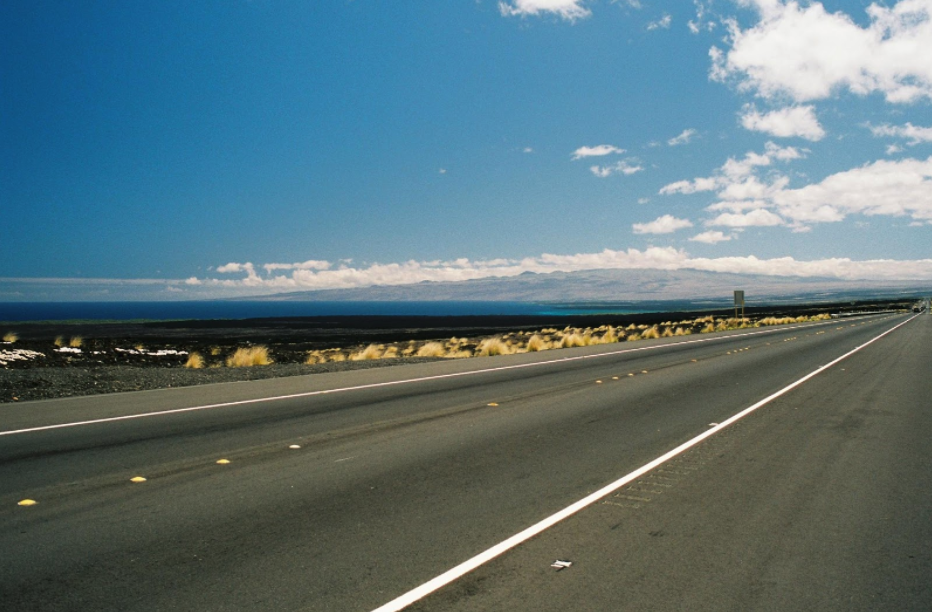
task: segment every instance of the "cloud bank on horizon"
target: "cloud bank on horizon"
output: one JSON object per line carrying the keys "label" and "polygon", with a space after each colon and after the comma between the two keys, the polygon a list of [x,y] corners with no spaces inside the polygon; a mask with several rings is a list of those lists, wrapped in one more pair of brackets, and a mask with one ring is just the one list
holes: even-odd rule
{"label": "cloud bank on horizon", "polygon": [[[677,269],[847,279],[932,281],[932,0],[899,0],[862,7],[839,1],[751,0],[694,0],[689,9],[646,0],[494,0],[456,9],[428,8],[431,28],[421,29],[366,3],[305,13],[293,7],[241,7],[243,22],[220,32],[276,42],[273,55],[249,46],[244,53],[264,71],[261,77],[222,63],[226,81],[205,80],[228,90],[228,98],[205,99],[193,131],[210,144],[195,150],[181,131],[164,130],[159,120],[178,128],[186,122],[153,113],[140,90],[127,93],[138,112],[124,119],[154,125],[128,129],[126,163],[106,149],[120,131],[93,111],[95,86],[104,97],[121,68],[94,64],[88,82],[41,105],[30,99],[33,75],[3,62],[22,89],[0,127],[14,136],[0,149],[11,179],[1,193],[15,227],[67,220],[91,233],[89,217],[101,220],[112,244],[133,253],[118,224],[135,223],[144,250],[107,265],[105,249],[61,228],[46,259],[27,262],[15,235],[0,252],[10,266],[0,276],[24,279],[113,276],[129,284],[163,282],[149,278],[132,281],[131,265],[162,256],[172,294],[330,289],[602,269]],[[76,142],[87,135],[74,126],[89,120],[96,131],[88,152],[27,129],[56,113],[72,115],[67,129]],[[29,42],[42,32],[6,30],[8,50],[31,49],[38,67],[56,55]],[[366,43],[351,38],[367,20],[392,18],[399,31]],[[84,163],[102,188],[68,184]],[[198,246],[196,266],[178,255],[183,239]],[[169,79],[157,57],[140,72]],[[154,252],[159,239],[178,240],[170,254]],[[309,39],[315,26],[344,38]],[[186,168],[205,152],[211,158],[195,172]],[[272,35],[285,22],[298,24],[294,31]],[[15,167],[24,150],[35,166]],[[289,53],[307,61],[281,65]],[[12,127],[19,117],[25,125],[21,134]],[[75,51],[64,41],[57,52]],[[45,181],[52,170],[64,178]]]}

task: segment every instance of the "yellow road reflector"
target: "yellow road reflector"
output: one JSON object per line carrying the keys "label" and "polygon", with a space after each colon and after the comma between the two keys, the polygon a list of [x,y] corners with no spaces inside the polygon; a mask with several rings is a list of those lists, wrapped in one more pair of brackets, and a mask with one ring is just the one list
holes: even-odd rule
{"label": "yellow road reflector", "polygon": [[302,446],[295,444],[293,444],[289,446],[289,449],[300,449],[301,447]]}
{"label": "yellow road reflector", "polygon": [[19,507],[20,506],[30,506],[35,505],[39,503],[34,500],[30,499],[25,499],[18,502]]}
{"label": "yellow road reflector", "polygon": [[618,376],[614,376],[613,375],[612,380],[619,380],[619,377]]}
{"label": "yellow road reflector", "polygon": [[223,464],[228,464],[231,462],[227,459],[221,459],[216,462],[218,464],[225,465]]}
{"label": "yellow road reflector", "polygon": [[635,376],[635,374],[633,373],[629,373],[628,376],[631,377]]}
{"label": "yellow road reflector", "polygon": [[140,476],[136,476],[132,478],[131,477],[131,482],[138,483],[146,482],[148,480],[144,477]]}
{"label": "yellow road reflector", "polygon": [[490,402],[492,403],[488,403],[487,406],[491,407],[495,407],[499,406],[499,404],[494,402]]}
{"label": "yellow road reflector", "polygon": [[601,384],[604,382],[601,380],[595,380],[596,384]]}
{"label": "yellow road reflector", "polygon": [[642,372],[642,374],[646,374],[649,372],[646,370],[642,370],[641,374]]}
{"label": "yellow road reflector", "polygon": [[691,362],[696,363],[699,361],[696,359],[692,359]]}

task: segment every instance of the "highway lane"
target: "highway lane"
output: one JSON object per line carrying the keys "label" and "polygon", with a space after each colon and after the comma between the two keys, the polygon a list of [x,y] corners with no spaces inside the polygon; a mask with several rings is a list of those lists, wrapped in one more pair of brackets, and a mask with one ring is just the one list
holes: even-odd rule
{"label": "highway lane", "polygon": [[[923,315],[897,334],[868,347],[651,473],[533,540],[407,609],[412,610],[742,610],[932,610],[932,443],[932,368],[932,317]],[[555,559],[573,560],[573,566],[558,573],[548,565]]]}
{"label": "highway lane", "polygon": [[[96,418],[162,409],[384,383],[402,378],[432,377],[419,382],[300,397],[134,420],[0,436],[0,548],[14,553],[0,560],[0,598],[20,609],[263,609],[364,610],[373,608],[561,508],[896,324],[904,317],[877,317],[754,334],[731,333],[727,339],[688,344],[654,341],[668,346],[568,362],[561,358],[629,349],[619,345],[519,356],[291,380],[17,405],[3,431],[66,422],[75,415]],[[477,367],[510,369],[445,378]],[[14,505],[26,495],[40,502],[29,509]],[[556,359],[556,363],[518,369],[513,365]],[[129,483],[134,474],[149,478],[144,484]]]}

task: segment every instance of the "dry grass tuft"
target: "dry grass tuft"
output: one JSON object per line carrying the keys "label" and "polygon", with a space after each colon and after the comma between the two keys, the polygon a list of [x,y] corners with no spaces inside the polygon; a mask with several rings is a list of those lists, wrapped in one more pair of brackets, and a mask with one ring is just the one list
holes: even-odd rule
{"label": "dry grass tuft", "polygon": [[69,347],[74,348],[82,348],[84,341],[81,336],[75,336],[70,339],[69,343]]}
{"label": "dry grass tuft", "polygon": [[382,358],[384,350],[384,347],[375,344],[371,344],[361,351],[351,353],[349,359],[353,361],[368,360],[376,360]]}
{"label": "dry grass tuft", "polygon": [[7,332],[3,337],[3,342],[8,343],[14,343],[19,340],[19,336],[14,332]]}
{"label": "dry grass tuft", "polygon": [[614,327],[608,327],[608,328],[599,340],[600,343],[605,344],[617,343],[619,340],[618,336]]}
{"label": "dry grass tuft", "polygon": [[445,357],[447,354],[447,350],[445,346],[439,342],[428,342],[420,347],[416,352],[416,356],[421,357]]}
{"label": "dry grass tuft", "polygon": [[200,354],[196,352],[192,352],[189,356],[184,366],[185,368],[194,369],[201,369],[205,367],[205,362],[203,358]]}
{"label": "dry grass tuft", "polygon": [[677,327],[673,335],[676,336],[682,336],[689,335],[693,332],[692,331],[691,329],[685,329],[682,327]]}
{"label": "dry grass tuft", "polygon": [[713,322],[709,322],[701,329],[700,333],[711,333],[716,331],[715,325]]}
{"label": "dry grass tuft", "polygon": [[539,335],[535,334],[529,338],[527,346],[527,352],[536,352],[549,349],[551,345]]}
{"label": "dry grass tuft", "polygon": [[389,346],[383,353],[381,358],[384,359],[397,358],[399,355],[399,351],[398,347],[394,346]]}
{"label": "dry grass tuft", "polygon": [[62,336],[57,336],[54,341],[54,345],[57,347],[61,348],[65,346],[65,344],[64,340]]}
{"label": "dry grass tuft", "polygon": [[641,340],[641,335],[637,333],[631,333],[626,336],[625,340],[628,342],[632,342]]}
{"label": "dry grass tuft", "polygon": [[254,347],[242,348],[237,349],[233,355],[227,358],[226,363],[227,367],[248,367],[269,365],[273,363],[269,356],[267,347],[259,345]]}
{"label": "dry grass tuft", "polygon": [[476,356],[489,356],[506,355],[514,353],[514,349],[508,345],[499,338],[496,337],[483,340],[478,346],[476,350]]}
{"label": "dry grass tuft", "polygon": [[665,327],[663,332],[661,333],[661,337],[672,337],[675,335],[674,334],[673,330],[669,327]]}
{"label": "dry grass tuft", "polygon": [[305,361],[305,365],[314,365],[327,362],[327,360],[325,356],[318,351],[308,351]]}
{"label": "dry grass tuft", "polygon": [[641,339],[656,339],[661,337],[658,327],[656,325],[651,327],[644,330],[641,334]]}
{"label": "dry grass tuft", "polygon": [[591,337],[584,334],[574,332],[563,336],[560,343],[560,348],[567,348],[587,346]]}

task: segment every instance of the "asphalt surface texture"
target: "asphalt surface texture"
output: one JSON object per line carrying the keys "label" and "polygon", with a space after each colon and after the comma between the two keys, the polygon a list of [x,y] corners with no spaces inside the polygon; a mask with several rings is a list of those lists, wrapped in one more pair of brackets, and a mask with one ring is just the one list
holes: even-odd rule
{"label": "asphalt surface texture", "polygon": [[890,332],[630,483],[410,605],[413,610],[932,610],[932,376],[932,316],[879,316],[474,360],[460,360],[311,376],[4,405],[0,441],[0,599],[3,610],[282,610],[372,611],[655,459],[900,324]]}

